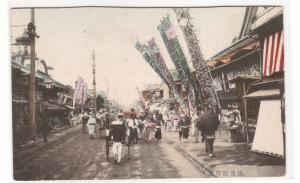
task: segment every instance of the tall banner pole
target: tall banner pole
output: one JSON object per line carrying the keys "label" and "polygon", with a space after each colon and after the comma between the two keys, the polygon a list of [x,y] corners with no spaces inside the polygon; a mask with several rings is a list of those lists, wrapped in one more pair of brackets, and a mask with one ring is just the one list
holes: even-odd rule
{"label": "tall banner pole", "polygon": [[194,28],[191,22],[191,17],[190,12],[188,8],[172,8],[176,15],[177,19],[177,20],[184,35],[185,40],[186,40],[189,52],[192,58],[193,67],[195,68],[196,72],[196,77],[200,86],[201,95],[198,97],[202,97],[202,101],[209,100],[207,101],[211,104],[216,105],[220,108],[221,108],[219,100],[217,95],[213,87],[212,77],[210,72],[206,61],[204,60],[200,45],[200,42],[199,42],[195,33]]}
{"label": "tall banner pole", "polygon": [[[166,18],[165,16],[158,27],[158,29],[167,49],[168,52],[175,66],[182,84],[187,92],[191,100],[193,106],[197,103],[195,96],[196,93],[196,97],[200,94],[198,88],[196,87],[194,79],[190,76],[192,76],[185,56],[181,47],[178,39],[176,34],[174,26],[171,23],[170,18],[168,15]],[[194,94],[192,91],[196,92]]]}

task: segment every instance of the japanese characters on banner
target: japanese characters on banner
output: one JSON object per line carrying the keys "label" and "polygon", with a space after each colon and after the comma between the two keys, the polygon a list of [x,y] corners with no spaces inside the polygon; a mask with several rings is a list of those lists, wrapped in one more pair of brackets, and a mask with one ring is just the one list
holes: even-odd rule
{"label": "japanese characters on banner", "polygon": [[154,70],[167,85],[169,86],[169,82],[166,77],[164,73],[161,70],[155,61],[150,52],[150,49],[145,45],[140,44],[142,43],[137,42],[135,46],[138,51],[142,54],[145,60]]}
{"label": "japanese characters on banner", "polygon": [[75,108],[77,106],[81,108],[83,107],[87,98],[87,83],[85,83],[83,78],[81,77],[79,77],[75,83],[75,89],[73,99],[73,107]]}
{"label": "japanese characters on banner", "polygon": [[196,71],[196,77],[200,85],[201,91],[202,101],[205,101],[213,105],[219,105],[218,99],[213,87],[212,83],[212,79],[209,72],[207,65],[203,57],[203,55],[196,35],[193,29],[193,26],[190,21],[191,18],[190,13],[188,8],[175,8],[173,9],[177,17],[177,19],[180,25],[180,27],[184,34],[184,37],[187,43],[188,49],[192,59],[192,64]]}
{"label": "japanese characters on banner", "polygon": [[153,57],[154,57],[159,67],[164,74],[168,81],[170,86],[169,87],[171,91],[175,98],[176,99],[177,99],[179,103],[182,103],[182,101],[179,96],[176,87],[176,85],[169,70],[168,69],[162,56],[156,43],[155,42],[154,38],[153,38],[148,42],[151,53]]}
{"label": "japanese characters on banner", "polygon": [[[158,29],[164,42],[170,56],[175,66],[178,73],[179,77],[185,88],[188,92],[188,96],[192,105],[195,106],[196,100],[195,95],[200,96],[200,93],[192,76],[190,70],[188,66],[187,61],[181,47],[179,42],[174,28],[170,21],[170,17],[168,16],[164,17],[161,23],[158,27]],[[195,94],[193,92],[191,91],[195,91]]]}
{"label": "japanese characters on banner", "polygon": [[147,45],[143,45],[139,42],[137,42],[135,46],[137,50],[141,53],[146,61],[154,70],[166,84],[168,86],[176,101],[184,108],[182,99],[178,95],[175,83],[172,78],[171,74],[167,68],[166,64],[159,51],[159,49],[154,40],[155,39],[150,39],[148,47]]}

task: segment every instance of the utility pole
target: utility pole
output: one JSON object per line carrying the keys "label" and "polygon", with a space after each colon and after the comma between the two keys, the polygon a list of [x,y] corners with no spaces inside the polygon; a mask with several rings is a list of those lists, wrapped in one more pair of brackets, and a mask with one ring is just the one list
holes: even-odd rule
{"label": "utility pole", "polygon": [[30,129],[30,137],[33,141],[33,142],[35,145],[36,131],[36,87],[35,72],[36,74],[35,67],[35,38],[37,37],[34,22],[35,16],[34,12],[34,8],[32,8],[31,11],[31,21],[28,25],[27,32],[28,36],[29,34],[31,51],[30,74],[30,81],[29,100],[29,113]]}
{"label": "utility pole", "polygon": [[92,67],[93,69],[93,84],[94,96],[93,101],[94,105],[93,108],[94,106],[94,110],[95,116],[97,111],[96,98],[96,87],[95,72],[96,72],[95,69],[96,68],[95,61],[95,54],[93,49],[92,59],[93,61]]}
{"label": "utility pole", "polygon": [[106,81],[107,93],[107,110],[109,114],[110,112],[110,107],[109,94],[109,89],[108,80],[106,77]]}

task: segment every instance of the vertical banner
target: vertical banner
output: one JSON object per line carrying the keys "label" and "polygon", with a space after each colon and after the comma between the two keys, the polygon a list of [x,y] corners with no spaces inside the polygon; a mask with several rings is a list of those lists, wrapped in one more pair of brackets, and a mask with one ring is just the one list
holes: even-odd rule
{"label": "vertical banner", "polygon": [[[175,98],[175,99],[180,100],[176,87],[176,85],[169,70],[166,65],[164,60],[154,39],[153,37],[148,43],[149,45],[150,50],[151,48],[151,53],[152,55],[155,59],[157,63],[157,64],[161,70],[164,74],[167,80],[168,80],[169,86],[168,86],[172,93]],[[182,101],[179,102],[182,103]]]}
{"label": "vertical banner", "polygon": [[147,104],[142,94],[139,90],[137,86],[136,89],[140,98],[140,99],[143,104],[145,109],[148,109],[148,102]]}
{"label": "vertical banner", "polygon": [[195,95],[198,96],[200,95],[200,92],[193,78],[187,63],[187,61],[176,35],[175,29],[173,25],[171,23],[169,16],[165,17],[164,17],[161,23],[158,27],[158,29],[164,42],[170,56],[175,66],[178,73],[180,79],[183,84],[185,89],[188,93],[188,95],[191,100],[192,105],[195,106],[198,100],[200,103],[200,98],[197,98],[197,101],[196,100]]}
{"label": "vertical banner", "polygon": [[87,97],[87,85],[84,81],[83,78],[79,77],[75,83],[75,89],[73,99],[73,107],[75,108],[77,106],[81,108],[83,108]]}
{"label": "vertical banner", "polygon": [[145,60],[153,69],[160,77],[163,81],[168,87],[173,95],[176,101],[183,107],[184,104],[182,100],[179,96],[176,87],[175,83],[173,79],[169,70],[168,70],[164,60],[161,55],[159,49],[154,40],[155,39],[151,39],[148,43],[148,45],[142,44],[138,41],[135,45],[136,49],[142,54]]}
{"label": "vertical banner", "polygon": [[181,30],[183,31],[184,37],[187,43],[188,49],[192,59],[192,64],[196,71],[196,78],[200,86],[200,91],[201,93],[199,97],[202,97],[202,101],[204,101],[212,105],[216,105],[220,106],[218,99],[213,87],[212,82],[212,78],[211,78],[207,64],[204,59],[203,56],[200,45],[192,25],[190,21],[191,19],[190,13],[188,8],[173,8],[174,11],[177,17],[178,22],[180,25]]}

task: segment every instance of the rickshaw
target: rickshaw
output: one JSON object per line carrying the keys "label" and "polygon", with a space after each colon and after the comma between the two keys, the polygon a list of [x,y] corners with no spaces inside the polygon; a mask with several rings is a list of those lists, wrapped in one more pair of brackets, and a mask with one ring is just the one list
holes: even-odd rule
{"label": "rickshaw", "polygon": [[[110,155],[113,143],[113,141],[111,139],[111,134],[109,132],[110,127],[109,125],[109,129],[106,130],[106,155],[107,161],[109,161],[111,156]],[[126,150],[126,154],[128,161],[130,158],[130,148],[132,144],[129,139],[130,139],[130,137],[126,132],[126,136],[125,138],[122,142],[122,147],[123,145],[122,152],[124,148]],[[124,112],[123,115],[125,119],[129,117],[128,112]],[[127,125],[126,128],[128,129]]]}
{"label": "rickshaw", "polygon": [[[106,157],[107,161],[110,161],[111,154],[110,154],[112,149],[113,141],[109,140],[108,139],[107,137],[106,142]],[[123,145],[122,152],[125,146],[126,153],[126,156],[129,161],[130,157],[130,148],[131,144],[127,143],[126,144],[126,139],[123,143],[122,141],[122,147]]]}

